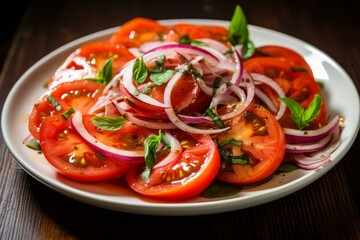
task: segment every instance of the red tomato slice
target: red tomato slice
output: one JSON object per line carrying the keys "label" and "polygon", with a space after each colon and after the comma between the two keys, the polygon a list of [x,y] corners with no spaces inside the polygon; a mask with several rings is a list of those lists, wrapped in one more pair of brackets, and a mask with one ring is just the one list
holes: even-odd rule
{"label": "red tomato slice", "polygon": [[242,115],[230,121],[231,129],[224,135],[218,135],[218,142],[219,144],[231,138],[242,142],[241,146],[230,144],[224,146],[224,151],[228,151],[233,156],[241,156],[245,153],[249,160],[247,164],[237,164],[223,161],[219,172],[216,178],[221,181],[233,184],[242,185],[253,184],[261,182],[271,176],[281,163],[285,153],[285,137],[281,127],[272,114],[262,106],[255,104],[251,104],[247,111]]}
{"label": "red tomato slice", "polygon": [[71,126],[70,119],[65,120],[62,116],[55,115],[46,118],[41,125],[40,132],[40,144],[45,157],[50,164],[54,166],[59,173],[73,180],[84,182],[95,182],[107,180],[114,178],[128,171],[135,166],[130,163],[120,161],[102,156],[93,151],[74,131]]}
{"label": "red tomato slice", "polygon": [[110,131],[101,129],[95,126],[92,122],[93,115],[83,115],[83,122],[85,127],[91,135],[95,138],[100,142],[112,147],[125,150],[144,151],[144,140],[151,134],[158,134],[158,131],[135,125],[128,121],[125,121],[121,128],[117,130]]}
{"label": "red tomato slice", "polygon": [[[200,88],[196,80],[192,76],[188,75],[183,75],[181,80],[179,80],[173,89],[171,99],[173,108],[177,111],[185,109],[190,105],[195,102],[197,97],[201,93]],[[141,116],[155,118],[167,118],[164,109],[159,107],[154,106],[139,100],[134,97],[124,88],[123,83],[120,86],[122,92],[125,96],[125,99],[129,106],[130,107]],[[151,87],[151,91],[148,95],[153,98],[160,102],[164,103],[164,92],[167,84],[166,83],[159,86],[155,85],[155,84]]]}
{"label": "red tomato slice", "polygon": [[261,46],[257,48],[255,53],[252,57],[252,58],[259,57],[274,57],[284,59],[289,62],[294,66],[306,68],[308,72],[312,74],[312,72],[311,68],[303,57],[298,53],[291,49],[282,46],[270,45],[264,45],[266,46]]}
{"label": "red tomato slice", "polygon": [[[289,59],[282,57],[255,57],[245,61],[244,64],[245,69],[250,72],[254,72],[264,74],[278,82],[285,92],[286,96],[295,100],[300,103],[303,108],[307,108],[313,99],[315,94],[321,94],[321,90],[319,86],[316,82],[311,72],[293,69],[300,65],[294,65],[295,63],[291,59],[297,58],[293,56]],[[310,128],[319,128],[319,126],[326,124],[326,105],[324,100],[323,102],[321,110],[317,118],[310,123]],[[296,128],[295,124],[291,117],[290,111],[288,109],[284,115],[280,120],[280,123],[283,127]],[[272,91],[265,87],[263,89],[276,103],[278,96],[273,93]],[[299,66],[302,67],[307,68],[306,66]]]}
{"label": "red tomato slice", "polygon": [[113,73],[117,73],[123,65],[135,57],[123,46],[123,45],[108,41],[100,41],[96,42],[91,42],[84,45],[80,47],[68,57],[65,61],[57,70],[54,75],[49,81],[49,88],[52,88],[58,84],[64,82],[83,79],[96,76],[101,69],[109,58],[113,57]]}
{"label": "red tomato slice", "polygon": [[160,35],[165,33],[167,31],[167,27],[161,25],[156,21],[151,19],[143,18],[135,18],[127,22],[122,25],[117,32],[116,31],[110,40],[115,43],[121,44],[129,48],[132,47],[139,47],[143,43],[150,41],[155,41],[160,39]]}
{"label": "red tomato slice", "polygon": [[208,187],[215,177],[219,169],[220,159],[218,151],[215,144],[211,138],[207,135],[199,136],[191,136],[187,134],[182,137],[177,136],[182,143],[183,151],[180,157],[172,163],[169,164],[151,171],[150,177],[148,181],[140,177],[141,172],[144,170],[144,166],[125,175],[129,185],[132,189],[142,195],[156,198],[176,201],[179,200],[188,199],[199,194]]}
{"label": "red tomato slice", "polygon": [[[176,24],[171,27],[171,30],[174,32],[169,32],[170,35],[172,35],[172,39],[173,41],[177,41],[182,37],[186,35],[188,35],[190,39],[210,38],[219,41],[223,42],[227,42],[228,36],[228,32],[225,28],[217,26],[200,26],[191,24],[187,24],[179,23],[181,24]],[[175,33],[176,35],[173,34]]]}
{"label": "red tomato slice", "polygon": [[[65,82],[58,85],[53,89],[47,93],[45,97],[42,97],[39,102],[34,105],[31,111],[28,123],[28,127],[30,132],[36,139],[40,138],[39,132],[42,121],[47,117],[53,115],[60,115],[71,108],[71,107],[75,110],[79,110],[83,113],[86,113],[98,98],[101,94],[104,86],[95,82],[88,80],[77,80],[70,82]],[[60,110],[56,110],[56,108],[51,104],[46,96],[49,96],[50,95],[60,104],[61,108]]]}

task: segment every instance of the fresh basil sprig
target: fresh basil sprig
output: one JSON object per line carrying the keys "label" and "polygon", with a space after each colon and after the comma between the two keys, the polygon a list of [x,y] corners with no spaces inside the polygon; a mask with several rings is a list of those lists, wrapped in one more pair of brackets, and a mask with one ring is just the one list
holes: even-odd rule
{"label": "fresh basil sprig", "polygon": [[102,68],[99,72],[97,76],[93,78],[86,78],[88,79],[101,84],[106,85],[111,81],[113,74],[113,67],[112,69],[113,63],[113,57],[111,57],[105,62]]}
{"label": "fresh basil sprig", "polygon": [[246,59],[252,56],[256,49],[254,43],[250,40],[247,21],[245,14],[244,14],[242,9],[238,4],[236,7],[229,26],[229,40],[233,46],[238,45],[242,45],[242,59]]}
{"label": "fresh basil sprig", "polygon": [[321,107],[322,103],[322,99],[320,95],[319,94],[315,94],[314,98],[310,104],[307,109],[303,109],[300,104],[296,101],[290,98],[279,98],[279,100],[283,101],[291,111],[291,115],[295,123],[299,129],[303,129],[305,127],[309,126],[309,123],[317,117],[320,112]]}
{"label": "fresh basil sprig", "polygon": [[156,151],[160,145],[161,142],[165,144],[165,146],[168,146],[168,142],[164,135],[160,130],[158,135],[151,135],[146,138],[144,142],[144,154],[146,165],[145,170],[141,173],[141,177],[144,179],[148,179],[150,174],[151,170],[155,164],[157,157],[157,153]]}
{"label": "fresh basil sprig", "polygon": [[122,127],[126,120],[122,117],[106,117],[102,116],[100,117],[92,117],[92,123],[97,127],[103,130],[114,131],[118,130]]}

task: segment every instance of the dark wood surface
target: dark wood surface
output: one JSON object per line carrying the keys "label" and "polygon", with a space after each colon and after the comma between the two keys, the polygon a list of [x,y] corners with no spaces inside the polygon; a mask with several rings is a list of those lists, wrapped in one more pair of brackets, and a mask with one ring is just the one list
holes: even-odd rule
{"label": "dark wood surface", "polygon": [[[132,237],[168,239],[347,239],[360,239],[360,221],[359,217],[360,195],[360,157],[357,153],[360,146],[360,140],[358,136],[353,146],[339,164],[318,180],[301,190],[275,201],[251,208],[225,213],[186,217],[172,217],[139,215],[117,212],[94,207],[68,198],[43,185],[26,173],[16,162],[7,148],[1,134],[0,143],[0,239],[94,239]],[[1,52],[0,105],[1,109],[8,93],[16,81],[29,67],[48,53],[73,40],[91,33],[119,25],[135,17],[140,16],[156,19],[186,18],[229,19],[236,4],[240,3],[247,16],[249,23],[286,33],[305,41],[324,51],[340,64],[351,77],[359,92],[360,88],[360,59],[359,4],[357,0],[334,4],[308,0],[302,1],[214,1],[210,0],[194,1],[185,0],[179,1],[100,1],[44,1],[30,0],[26,2],[11,2],[11,7],[6,9],[12,17],[1,16]]]}

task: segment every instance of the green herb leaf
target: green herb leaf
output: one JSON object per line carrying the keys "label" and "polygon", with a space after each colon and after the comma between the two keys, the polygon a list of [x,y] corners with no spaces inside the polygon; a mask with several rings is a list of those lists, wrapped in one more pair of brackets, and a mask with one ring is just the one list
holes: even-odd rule
{"label": "green herb leaf", "polygon": [[219,128],[225,128],[225,126],[223,122],[221,120],[218,115],[217,116],[211,108],[208,108],[205,113],[212,119]]}
{"label": "green herb leaf", "polygon": [[68,119],[71,115],[71,114],[75,112],[73,108],[72,107],[70,108],[65,112],[62,114],[62,116],[64,119]]}
{"label": "green herb leaf", "polygon": [[159,146],[161,142],[162,137],[162,133],[160,132],[159,131],[159,135],[151,135],[146,138],[144,142],[144,151],[146,166],[145,170],[142,172],[141,177],[145,179],[148,179],[150,172],[154,165],[155,165],[156,159],[157,153],[156,155],[156,150]]}
{"label": "green herb leaf", "polygon": [[291,71],[296,72],[308,72],[308,69],[304,67],[298,66],[294,66],[290,67]]}
{"label": "green herb leaf", "polygon": [[217,181],[213,181],[207,189],[206,189],[202,192],[202,196],[206,198],[217,198],[231,196],[235,195],[241,191],[242,189],[242,187],[236,186],[231,185]]}
{"label": "green herb leaf", "polygon": [[50,103],[56,110],[57,111],[63,110],[62,109],[62,107],[59,103],[52,95],[48,95],[47,98],[47,99]]}
{"label": "green herb leaf", "polygon": [[295,165],[291,163],[281,163],[279,167],[277,168],[276,172],[290,172],[298,169],[300,168]]}
{"label": "green herb leaf", "polygon": [[238,4],[236,7],[229,26],[229,40],[234,46],[239,44],[243,46],[242,49],[242,59],[246,59],[253,55],[256,49],[254,43],[250,40],[248,26],[246,17],[242,9]]}
{"label": "green herb leaf", "polygon": [[133,77],[135,82],[139,83],[143,83],[146,79],[148,74],[148,69],[143,59],[143,56],[142,56],[137,59],[136,60],[133,67],[132,72]]}
{"label": "green herb leaf", "polygon": [[40,151],[42,150],[41,147],[40,142],[34,138],[30,140],[26,145],[28,147],[34,150]]}
{"label": "green herb leaf", "polygon": [[232,44],[232,45],[243,44],[248,41],[249,37],[249,32],[247,26],[247,21],[242,9],[238,4],[236,7],[229,26],[229,39]]}
{"label": "green herb leaf", "polygon": [[225,146],[229,144],[232,144],[238,146],[240,146],[244,143],[241,141],[236,140],[232,137],[228,138],[230,139],[225,140],[218,145],[220,148]]}
{"label": "green herb leaf", "polygon": [[107,60],[102,68],[99,72],[97,76],[94,78],[86,78],[88,79],[101,84],[106,85],[111,81],[113,74],[113,67],[112,69],[113,63],[113,57],[112,57]]}
{"label": "green herb leaf", "polygon": [[309,123],[317,117],[320,112],[322,103],[322,99],[320,95],[319,94],[315,94],[314,98],[307,109],[306,110],[302,108],[300,104],[294,100],[290,98],[280,98],[278,99],[282,101],[287,105],[291,112],[291,115],[295,123],[299,129],[303,129],[305,127],[309,126]]}
{"label": "green herb leaf", "polygon": [[182,44],[186,44],[196,46],[202,46],[206,45],[205,43],[197,40],[194,40],[190,39],[189,35],[185,35],[181,37],[178,42]]}
{"label": "green herb leaf", "polygon": [[154,82],[153,83],[159,86],[165,83],[174,75],[175,71],[173,70],[166,70],[166,71],[157,73],[153,73],[150,75],[150,79]]}
{"label": "green herb leaf", "polygon": [[97,127],[104,130],[113,131],[119,130],[125,122],[126,121],[125,118],[121,117],[92,117],[92,123]]}

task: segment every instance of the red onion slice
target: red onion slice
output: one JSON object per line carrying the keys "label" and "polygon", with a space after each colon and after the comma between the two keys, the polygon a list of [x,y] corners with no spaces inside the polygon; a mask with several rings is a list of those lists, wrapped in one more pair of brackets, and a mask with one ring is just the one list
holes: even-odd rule
{"label": "red onion slice", "polygon": [[333,136],[329,135],[325,137],[317,142],[303,143],[295,144],[291,144],[287,143],[286,146],[286,151],[290,153],[303,153],[314,152],[322,150],[330,141],[332,137]]}
{"label": "red onion slice", "polygon": [[[270,78],[265,75],[257,73],[251,73],[251,74],[256,84],[256,82],[260,82],[269,86],[276,92],[280,99],[281,98],[286,97],[286,95],[284,91],[280,85],[277,82]],[[276,116],[275,115],[276,120],[278,120],[282,117],[286,110],[286,105],[283,101],[279,101],[279,107]]]}
{"label": "red onion slice", "polygon": [[324,126],[318,129],[314,130],[301,130],[286,128],[284,128],[284,132],[287,140],[289,142],[297,142],[295,143],[304,142],[312,142],[317,141],[323,138],[328,135],[332,134],[337,128],[341,122],[341,118],[338,116],[336,116]]}
{"label": "red onion slice", "polygon": [[222,132],[227,130],[229,128],[217,129],[201,129],[193,127],[188,125],[179,118],[172,107],[171,100],[171,95],[173,88],[178,80],[181,79],[182,73],[177,71],[169,81],[166,88],[165,87],[164,98],[164,103],[170,106],[171,107],[164,110],[167,114],[171,122],[175,125],[180,129],[187,132],[197,134],[214,134]]}
{"label": "red onion slice", "polygon": [[71,122],[73,128],[78,135],[83,139],[85,143],[89,145],[90,148],[99,153],[103,155],[108,157],[113,158],[120,160],[132,161],[136,160],[137,161],[144,161],[144,151],[132,151],[124,150],[112,147],[109,146],[100,142],[89,133],[83,124],[82,115],[80,111],[76,111],[73,117]]}

